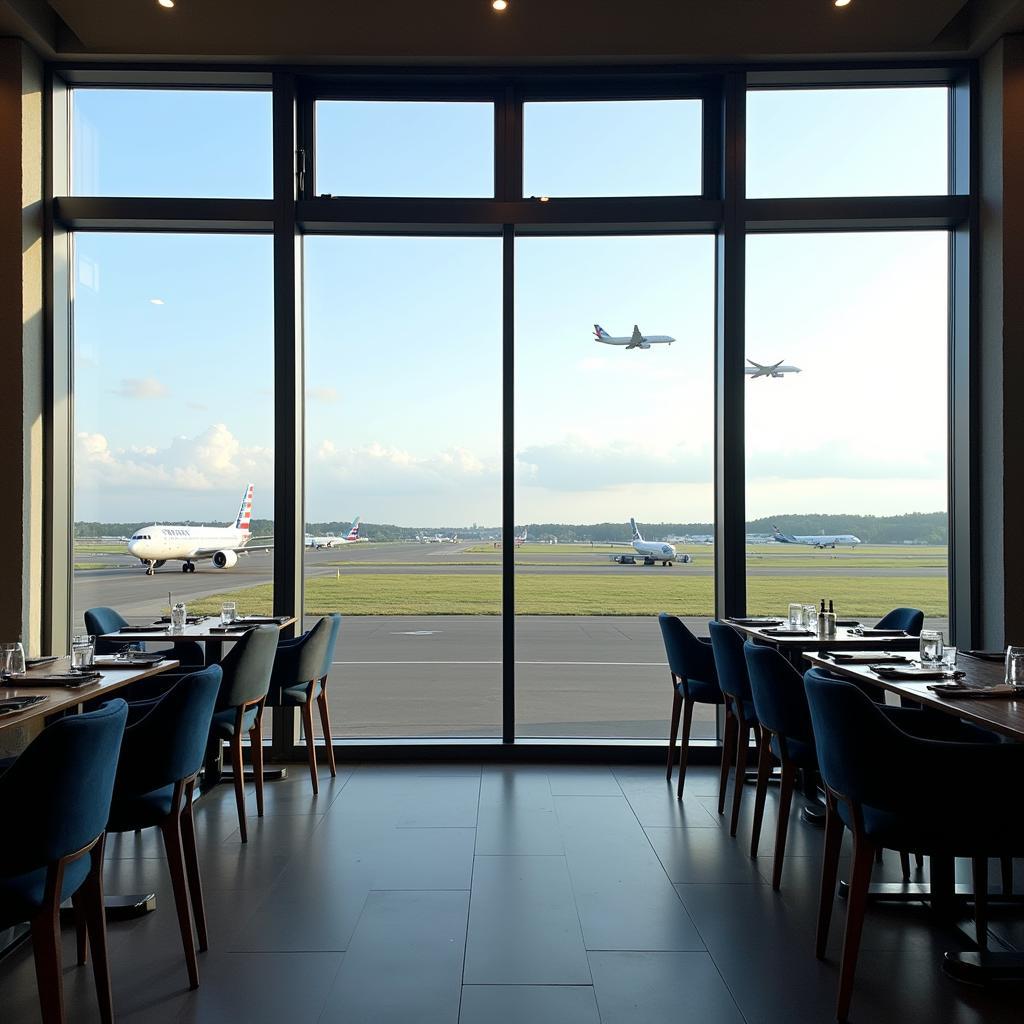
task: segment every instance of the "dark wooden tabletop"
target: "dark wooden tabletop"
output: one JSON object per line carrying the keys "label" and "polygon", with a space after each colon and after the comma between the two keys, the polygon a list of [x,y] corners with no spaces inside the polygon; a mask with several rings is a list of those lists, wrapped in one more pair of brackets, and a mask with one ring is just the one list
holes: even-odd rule
{"label": "dark wooden tabletop", "polygon": [[[1024,741],[1024,699],[951,697],[935,693],[926,687],[935,680],[921,681],[881,678],[865,664],[838,663],[821,653],[805,653],[804,658],[809,662],[844,678],[867,683],[922,704],[973,722],[1017,741]],[[961,654],[958,658],[956,669],[965,673],[963,681],[968,686],[995,686],[1003,683],[1005,670],[1003,663],[986,661]]]}
{"label": "dark wooden tabletop", "polygon": [[64,657],[45,665],[29,669],[21,679],[0,682],[0,698],[11,698],[37,695],[48,698],[19,713],[0,715],[0,729],[22,725],[34,719],[44,718],[98,697],[110,695],[116,696],[118,690],[135,682],[178,668],[180,663],[172,657],[151,665],[134,665],[123,668],[109,668],[101,664],[95,666],[102,678],[93,683],[73,688],[60,685],[31,684],[32,679],[40,679],[52,674],[62,674],[70,672],[70,658]]}
{"label": "dark wooden tabletop", "polygon": [[147,628],[131,629],[105,634],[100,638],[105,641],[125,642],[150,641],[156,643],[177,643],[199,641],[235,641],[245,636],[248,629],[255,625],[267,624],[276,625],[281,631],[297,622],[294,617],[282,617],[274,622],[248,622],[243,618],[237,621],[237,628],[229,630],[221,630],[219,616],[211,616],[196,623],[191,623],[173,631],[168,623],[158,630]]}
{"label": "dark wooden tabletop", "polygon": [[[824,651],[831,649],[853,649],[918,650],[920,638],[906,634],[894,637],[867,637],[853,632],[851,627],[838,627],[836,637],[826,640],[814,635],[786,635],[780,626],[750,625],[731,619],[725,619],[729,624],[752,640],[777,647],[784,652]],[[781,630],[775,633],[765,631],[771,629]]]}

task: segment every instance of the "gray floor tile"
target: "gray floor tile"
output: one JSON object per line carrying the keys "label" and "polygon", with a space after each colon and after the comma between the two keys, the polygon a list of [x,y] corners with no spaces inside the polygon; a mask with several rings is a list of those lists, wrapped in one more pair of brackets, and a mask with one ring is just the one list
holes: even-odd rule
{"label": "gray floor tile", "polygon": [[564,851],[547,774],[544,770],[512,768],[486,768],[482,777],[478,818],[476,851],[478,855],[559,855]]}
{"label": "gray floor tile", "polygon": [[459,1024],[586,1024],[601,1024],[593,988],[589,986],[482,986],[468,985],[463,988]]}
{"label": "gray floor tile", "polygon": [[680,828],[651,828],[644,830],[672,882],[731,883],[748,883],[763,884],[765,880],[758,870],[758,861],[749,857],[749,844],[729,838],[727,831],[706,829]]}
{"label": "gray floor tile", "polygon": [[349,830],[354,820],[367,825],[401,827],[439,827],[476,828],[480,784],[479,775],[461,776],[404,775],[395,771],[366,773],[360,771],[353,775],[338,798],[331,805],[324,827],[343,833]]}
{"label": "gray floor tile", "polygon": [[590,952],[589,957],[602,1024],[663,1024],[668,1021],[698,1021],[702,1024],[743,1024],[743,1018],[709,954],[700,952]]}
{"label": "gray floor tile", "polygon": [[667,781],[662,768],[647,772],[615,770],[616,779],[641,825],[664,827],[714,827],[718,824],[717,815],[708,809],[704,802],[696,796],[685,794],[682,802],[676,799],[675,783]]}
{"label": "gray floor tile", "polygon": [[606,767],[551,767],[548,772],[552,794],[558,796],[621,796],[621,790],[611,770]]}
{"label": "gray floor tile", "polygon": [[468,984],[544,985],[548,984],[589,985],[590,977],[576,907],[564,858],[555,856],[482,856],[475,859],[464,981]]}
{"label": "gray floor tile", "polygon": [[320,1020],[325,1024],[406,1024],[409,1020],[428,1024],[450,1024],[458,1019],[469,894],[456,892],[377,892],[370,893]]}

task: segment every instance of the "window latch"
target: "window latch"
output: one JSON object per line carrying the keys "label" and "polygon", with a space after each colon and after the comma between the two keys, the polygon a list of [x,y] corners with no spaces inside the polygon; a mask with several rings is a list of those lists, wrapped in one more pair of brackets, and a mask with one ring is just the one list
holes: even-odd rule
{"label": "window latch", "polygon": [[296,150],[297,187],[299,196],[304,195],[305,186],[306,164],[306,150],[301,148]]}

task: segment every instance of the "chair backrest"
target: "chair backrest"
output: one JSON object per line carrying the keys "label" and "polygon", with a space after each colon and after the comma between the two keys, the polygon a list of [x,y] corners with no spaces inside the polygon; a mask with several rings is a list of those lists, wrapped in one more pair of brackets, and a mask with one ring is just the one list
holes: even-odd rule
{"label": "chair backrest", "polygon": [[0,874],[18,874],[41,868],[85,847],[105,830],[110,808],[119,752],[129,708],[123,699],[114,699],[95,711],[67,717],[45,728],[0,778],[0,801],[5,822],[4,838],[0,846]]}
{"label": "chair backrest", "polygon": [[664,642],[669,667],[674,674],[684,680],[702,682],[718,687],[718,680],[713,653],[709,645],[701,643],[697,638],[678,617],[662,612],[659,616],[659,622]]}
{"label": "chair backrest", "polygon": [[709,630],[718,680],[722,692],[738,700],[749,702],[752,698],[750,682],[744,654],[744,642],[742,636],[729,624],[712,620],[709,624]]}
{"label": "chair backrest", "polygon": [[243,639],[239,640],[222,660],[220,666],[224,672],[217,704],[218,709],[238,707],[264,697],[268,692],[277,646],[279,631],[277,627],[269,624],[253,627]]}
{"label": "chair backrest", "polygon": [[911,752],[914,741],[889,722],[882,710],[859,687],[812,668],[804,675],[804,688],[807,696],[821,775],[829,788],[853,802],[883,809],[896,809],[894,802],[903,792],[900,767]]}
{"label": "chair backrest", "polygon": [[[104,634],[115,632],[128,624],[127,620],[114,609],[109,607],[102,606],[88,609],[84,613],[84,623],[86,632],[98,638]],[[96,653],[115,653],[130,647],[141,647],[140,644],[127,642],[121,643],[114,641],[97,639]]]}
{"label": "chair backrest", "polygon": [[340,632],[342,617],[340,613],[332,613],[327,616],[331,623],[330,633],[324,660],[321,676],[325,676],[329,675],[333,661],[335,651]]}
{"label": "chair backrest", "polygon": [[219,665],[212,665],[200,671],[182,677],[154,706],[140,721],[126,730],[119,761],[114,795],[119,798],[146,793],[170,785],[195,774],[202,765],[212,718],[220,689],[223,673]]}
{"label": "chair backrest", "polygon": [[333,654],[333,641],[336,637],[341,616],[337,616],[337,626],[334,616],[324,616],[307,632],[297,642],[296,676],[292,684],[308,683],[321,678],[327,674]]}
{"label": "chair backrest", "polygon": [[806,743],[813,743],[813,730],[803,680],[800,674],[784,656],[774,648],[747,641],[743,645],[743,654],[747,665],[752,695],[759,722],[766,728],[779,735]]}
{"label": "chair backrest", "polygon": [[890,611],[877,623],[875,628],[892,629],[901,629],[913,636],[919,636],[924,623],[924,612],[918,609],[903,607],[899,607]]}

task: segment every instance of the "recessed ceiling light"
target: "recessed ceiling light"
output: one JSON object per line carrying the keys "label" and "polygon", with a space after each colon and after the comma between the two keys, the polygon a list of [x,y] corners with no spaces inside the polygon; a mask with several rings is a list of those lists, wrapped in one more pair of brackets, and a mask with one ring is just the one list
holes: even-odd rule
{"label": "recessed ceiling light", "polygon": [[[834,6],[838,8],[842,8],[848,6],[852,0],[834,0]],[[163,0],[160,1],[163,2]]]}
{"label": "recessed ceiling light", "polygon": [[507,0],[492,0],[492,8],[496,11],[500,12],[506,10],[508,6]]}
{"label": "recessed ceiling light", "polygon": [[168,9],[172,9],[175,5],[175,0],[158,0],[158,4],[162,7]]}

